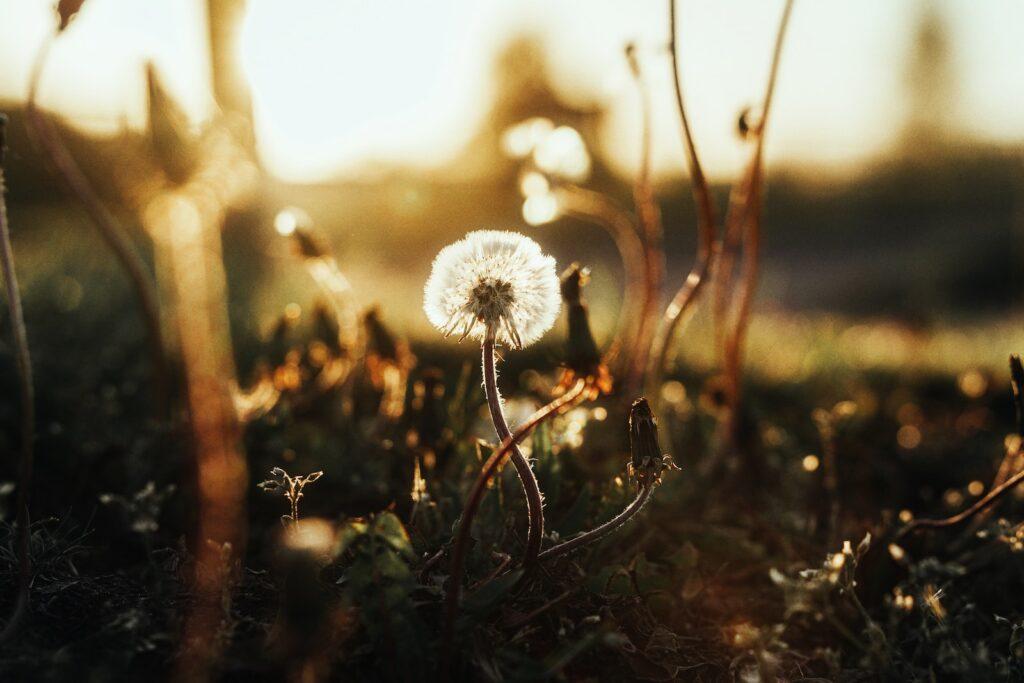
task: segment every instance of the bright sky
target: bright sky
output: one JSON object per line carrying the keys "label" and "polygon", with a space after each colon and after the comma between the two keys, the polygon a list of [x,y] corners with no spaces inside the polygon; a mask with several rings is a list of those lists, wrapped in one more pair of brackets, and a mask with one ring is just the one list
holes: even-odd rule
{"label": "bright sky", "polygon": [[[638,40],[655,94],[656,169],[676,171],[682,158],[666,56],[659,51],[668,38],[666,0],[250,0],[242,41],[243,61],[253,88],[260,151],[272,172],[292,180],[312,180],[357,171],[367,160],[439,166],[458,154],[489,108],[492,52],[518,31],[540,32],[549,51],[557,90],[571,101],[604,103],[613,112],[600,144],[616,166],[626,172],[635,165],[639,117],[637,98],[622,57],[622,45]],[[769,142],[769,159],[841,167],[877,154],[899,133],[905,88],[903,60],[914,36],[920,2],[883,0],[797,0],[783,60]],[[145,123],[143,63],[154,59],[186,110],[198,121],[210,113],[202,0],[87,0],[82,13],[55,48],[41,87],[42,104],[73,118],[78,126],[101,133]],[[731,175],[741,155],[732,132],[737,111],[760,98],[782,0],[682,0],[680,22],[684,85],[699,146],[713,176]],[[978,138],[1012,144],[1024,141],[1024,4],[1016,0],[940,0],[947,22],[959,92],[950,104],[953,121]],[[53,0],[0,0],[0,100],[24,99],[33,54],[51,25]]]}

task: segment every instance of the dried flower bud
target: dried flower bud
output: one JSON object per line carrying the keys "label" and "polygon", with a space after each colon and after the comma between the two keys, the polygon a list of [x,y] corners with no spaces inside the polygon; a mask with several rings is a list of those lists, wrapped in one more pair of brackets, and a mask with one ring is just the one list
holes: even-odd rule
{"label": "dried flower bud", "polygon": [[672,461],[670,456],[662,452],[658,436],[657,421],[646,398],[639,398],[632,404],[629,417],[629,430],[631,455],[630,472],[642,486],[660,483],[661,475],[665,469],[678,469]]}
{"label": "dried flower bud", "polygon": [[324,344],[336,355],[341,356],[345,349],[341,341],[340,329],[337,320],[327,304],[318,299],[313,309],[313,337]]}
{"label": "dried flower bud", "polygon": [[633,42],[628,42],[624,48],[624,52],[627,62],[632,73],[635,77],[639,77],[640,73],[640,65],[639,65],[637,45]]}
{"label": "dried flower bud", "polygon": [[589,278],[589,270],[581,267],[578,263],[573,263],[563,274],[561,280],[561,292],[567,308],[568,332],[566,355],[567,368],[559,384],[566,389],[579,379],[583,379],[589,384],[590,398],[594,398],[602,392],[609,393],[612,388],[611,376],[602,361],[602,356],[595,341],[590,327],[588,310],[582,296],[582,290]]}
{"label": "dried flower bud", "polygon": [[1009,360],[1011,376],[1011,382],[1016,410],[1018,433],[1024,437],[1024,366],[1019,355],[1013,353]]}
{"label": "dried flower bud", "polygon": [[398,360],[399,351],[398,346],[398,341],[380,319],[380,313],[378,308],[374,307],[365,312],[363,318],[364,329],[366,336],[366,353],[375,355],[382,359],[394,361]]}
{"label": "dried flower bud", "polygon": [[747,140],[753,135],[758,132],[761,124],[761,116],[759,110],[751,106],[747,106],[741,111],[737,121],[737,133],[742,140]]}
{"label": "dried flower bud", "polygon": [[630,447],[633,467],[637,469],[644,467],[651,461],[660,460],[662,454],[658,437],[657,423],[649,404],[645,398],[640,398],[633,403],[630,411],[629,420]]}
{"label": "dried flower bud", "polygon": [[58,14],[59,21],[58,28],[58,32],[64,31],[80,10],[85,0],[59,0],[56,10]]}
{"label": "dried flower bud", "polygon": [[404,412],[407,383],[409,370],[416,362],[405,341],[396,337],[381,321],[378,309],[372,308],[363,315],[363,322],[366,340],[365,363],[368,377],[374,389],[381,393],[379,408],[381,413],[388,418],[397,419]]}

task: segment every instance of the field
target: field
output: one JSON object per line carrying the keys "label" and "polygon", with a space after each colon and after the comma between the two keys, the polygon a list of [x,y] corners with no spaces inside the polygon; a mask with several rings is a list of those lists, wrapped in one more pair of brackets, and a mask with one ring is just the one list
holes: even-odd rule
{"label": "field", "polygon": [[1020,295],[1024,185],[1018,149],[930,128],[911,116],[904,137],[882,157],[847,172],[765,163],[791,1],[786,1],[759,104],[738,116],[735,139],[745,161],[730,182],[704,176],[679,76],[675,1],[668,3],[668,54],[687,177],[653,177],[650,96],[642,44],[623,53],[641,101],[640,167],[625,179],[596,145],[605,113],[560,101],[530,40],[513,41],[496,63],[494,108],[462,156],[430,173],[394,164],[358,178],[288,183],[267,170],[259,152],[258,125],[226,51],[234,2],[209,3],[215,114],[199,128],[189,126],[152,65],[146,70],[148,129],[105,138],[86,135],[34,101],[42,66],[82,3],[59,2],[57,32],[42,45],[25,100],[1,104],[0,248],[5,304],[0,312],[0,679],[7,681],[529,681],[1024,681],[1024,398],[1024,309]]}

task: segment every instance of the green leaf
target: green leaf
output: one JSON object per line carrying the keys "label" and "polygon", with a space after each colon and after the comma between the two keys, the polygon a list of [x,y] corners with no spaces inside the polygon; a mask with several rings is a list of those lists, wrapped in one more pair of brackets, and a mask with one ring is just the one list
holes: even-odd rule
{"label": "green leaf", "polygon": [[409,535],[401,521],[392,512],[384,512],[375,516],[373,522],[373,531],[388,544],[391,548],[400,553],[407,559],[411,561],[415,559],[415,553],[412,547]]}

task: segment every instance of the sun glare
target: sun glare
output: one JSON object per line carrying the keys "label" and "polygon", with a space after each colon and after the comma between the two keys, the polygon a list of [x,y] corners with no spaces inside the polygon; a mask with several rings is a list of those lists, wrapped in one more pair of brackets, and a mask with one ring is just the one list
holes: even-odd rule
{"label": "sun glare", "polygon": [[293,5],[272,0],[252,1],[242,31],[242,59],[252,90],[261,153],[278,175],[294,180],[313,179],[368,161],[399,161],[428,166],[441,164],[452,157],[473,132],[485,109],[489,94],[481,91],[487,66],[473,49],[482,37],[472,7],[456,7],[457,3],[408,3],[383,5],[351,0],[308,0],[300,13]]}

